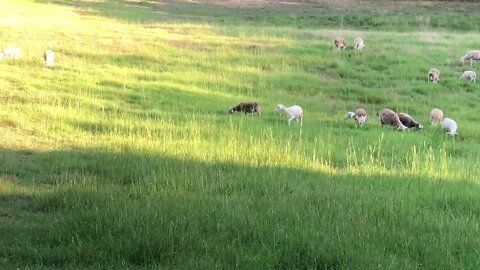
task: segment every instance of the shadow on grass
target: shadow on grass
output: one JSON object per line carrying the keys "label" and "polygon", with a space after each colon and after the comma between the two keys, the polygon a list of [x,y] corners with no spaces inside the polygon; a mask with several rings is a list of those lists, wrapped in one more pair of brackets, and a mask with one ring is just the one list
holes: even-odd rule
{"label": "shadow on grass", "polygon": [[[478,30],[478,18],[472,10],[479,11],[475,3],[446,3],[440,5],[433,5],[428,1],[420,1],[419,5],[416,1],[405,1],[401,3],[388,4],[379,6],[373,1],[349,1],[342,3],[335,1],[287,1],[283,2],[273,1],[249,1],[245,3],[241,1],[152,1],[123,1],[119,0],[99,1],[35,0],[40,3],[52,3],[65,6],[73,7],[77,13],[83,16],[99,16],[123,20],[129,22],[147,24],[161,22],[186,22],[224,24],[252,26],[286,26],[296,28],[310,28],[314,26],[319,26],[335,28],[352,28],[386,30],[398,30],[402,31],[424,29],[429,30],[433,28],[468,31]],[[424,15],[418,16],[419,9]]]}
{"label": "shadow on grass", "polygon": [[292,168],[247,165],[228,162],[206,162],[131,151],[114,152],[103,149],[48,151],[43,152],[2,149],[0,153],[0,170],[4,180],[29,192],[3,190],[0,194],[0,256],[5,267],[78,267],[175,267],[179,268],[304,269],[387,268],[393,265],[399,268],[422,266],[433,269],[461,265],[467,268],[477,266],[480,262],[477,250],[480,233],[477,221],[480,216],[479,186],[472,183],[397,178],[384,176],[332,175]]}

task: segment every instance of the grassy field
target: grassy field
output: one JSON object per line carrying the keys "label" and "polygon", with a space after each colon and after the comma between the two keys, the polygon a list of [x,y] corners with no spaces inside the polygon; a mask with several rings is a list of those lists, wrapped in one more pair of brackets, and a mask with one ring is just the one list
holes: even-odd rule
{"label": "grassy field", "polygon": [[[476,3],[360,1],[292,1],[106,1],[21,0],[0,2],[0,47],[17,46],[23,51],[20,60],[6,59],[0,63],[0,263],[2,269],[449,269],[477,269],[480,264],[480,130],[479,120],[480,85],[458,80],[464,69],[478,70],[479,63],[459,65],[459,60],[468,50],[479,49],[480,9]],[[386,107],[409,113],[426,127],[421,131],[401,132],[379,126],[378,111]],[[446,116],[457,120],[459,136],[453,139],[428,122],[432,108],[441,108]],[[285,116],[273,111],[277,103],[302,105],[306,114],[303,126],[288,126]],[[262,116],[227,114],[228,108],[246,100],[256,100],[262,104]],[[333,37],[344,36],[351,46],[354,38],[362,35],[367,45],[362,52],[332,50]],[[343,119],[344,114],[360,106],[366,108],[370,116],[362,129]],[[56,65],[51,69],[43,66],[42,52],[49,47],[56,52]],[[441,71],[440,84],[426,83],[428,69],[435,67]]]}

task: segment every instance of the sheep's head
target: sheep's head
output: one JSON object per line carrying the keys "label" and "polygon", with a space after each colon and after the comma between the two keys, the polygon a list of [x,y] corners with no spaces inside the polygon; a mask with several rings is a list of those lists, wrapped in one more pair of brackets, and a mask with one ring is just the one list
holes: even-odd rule
{"label": "sheep's head", "polygon": [[241,103],[229,109],[229,113],[232,113],[236,111],[241,111],[241,109],[243,105],[243,103]]}
{"label": "sheep's head", "polygon": [[457,137],[455,136],[459,134],[455,131],[454,130],[446,132],[449,136],[455,137]]}
{"label": "sheep's head", "polygon": [[283,111],[285,107],[285,106],[281,104],[277,104],[275,110],[276,112]]}
{"label": "sheep's head", "polygon": [[349,119],[354,117],[357,115],[353,112],[347,112],[344,117],[344,119]]}

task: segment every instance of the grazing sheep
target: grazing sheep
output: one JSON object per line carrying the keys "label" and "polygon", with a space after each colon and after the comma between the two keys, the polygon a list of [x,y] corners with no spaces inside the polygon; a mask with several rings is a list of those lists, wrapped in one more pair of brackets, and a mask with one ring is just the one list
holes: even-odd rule
{"label": "grazing sheep", "polygon": [[476,72],[474,71],[464,71],[463,75],[458,79],[466,79],[471,81],[476,82]]}
{"label": "grazing sheep", "polygon": [[451,136],[454,136],[458,134],[456,131],[457,131],[457,126],[456,122],[452,119],[448,118],[444,118],[442,124],[442,128],[447,131],[447,134]]}
{"label": "grazing sheep", "polygon": [[412,128],[423,129],[423,125],[422,125],[415,120],[409,115],[405,113],[398,113],[399,119],[402,124],[408,128]]}
{"label": "grazing sheep", "polygon": [[256,114],[260,115],[260,104],[254,101],[250,102],[244,102],[237,105],[229,109],[229,113],[238,112],[244,112],[245,114],[250,113],[258,113]]}
{"label": "grazing sheep", "polygon": [[428,81],[432,81],[432,82],[436,83],[440,81],[440,71],[436,69],[430,69],[428,73]]}
{"label": "grazing sheep", "polygon": [[430,115],[432,126],[438,124],[442,122],[444,115],[442,111],[439,109],[435,108],[431,111],[431,115]]}
{"label": "grazing sheep", "polygon": [[364,46],[365,48],[365,45],[363,39],[361,37],[357,37],[354,41],[354,48],[358,50],[361,50]]}
{"label": "grazing sheep", "polygon": [[473,63],[473,60],[478,61],[480,60],[480,51],[476,50],[472,50],[474,51],[470,51],[463,56],[460,60],[460,62],[463,66],[465,60],[469,60],[472,67]]}
{"label": "grazing sheep", "polygon": [[386,108],[380,111],[379,115],[379,119],[383,128],[384,125],[390,125],[402,131],[407,129],[407,127],[400,122],[398,114],[393,111],[393,110]]}
{"label": "grazing sheep", "polygon": [[346,40],[342,37],[336,37],[334,41],[334,45],[339,49],[341,49],[345,50],[346,48]]}
{"label": "grazing sheep", "polygon": [[14,59],[18,59],[20,56],[20,49],[16,47],[6,47],[8,48],[4,48],[4,50],[0,52],[0,60],[2,60],[7,57],[13,57]]}
{"label": "grazing sheep", "polygon": [[45,66],[50,67],[52,67],[54,63],[54,60],[55,56],[53,51],[49,49],[45,51],[43,55]]}
{"label": "grazing sheep", "polygon": [[300,119],[300,125],[303,126],[303,111],[301,107],[297,105],[296,105],[289,107],[288,108],[281,104],[277,104],[275,109],[277,112],[282,111],[287,115],[288,119],[288,123],[289,125],[291,124],[291,120],[295,119],[297,121],[297,125]]}
{"label": "grazing sheep", "polygon": [[360,127],[363,127],[363,125],[365,122],[367,118],[367,113],[365,109],[361,108],[357,108],[354,112],[347,112],[347,114],[343,117],[346,119],[354,118],[353,119],[357,122]]}

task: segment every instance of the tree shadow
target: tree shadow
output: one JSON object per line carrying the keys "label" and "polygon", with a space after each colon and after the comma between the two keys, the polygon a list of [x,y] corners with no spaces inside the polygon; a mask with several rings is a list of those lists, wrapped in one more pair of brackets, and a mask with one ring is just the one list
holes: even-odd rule
{"label": "tree shadow", "polygon": [[[2,179],[29,191],[13,190],[0,192],[0,231],[2,235],[0,252],[4,265],[19,267],[130,267],[229,268],[241,265],[247,268],[278,268],[282,269],[313,268],[343,269],[354,266],[369,268],[391,265],[391,258],[397,258],[396,266],[403,268],[418,265],[478,266],[477,240],[480,234],[476,221],[480,215],[480,199],[478,185],[471,182],[441,181],[423,178],[408,179],[381,175],[330,174],[295,168],[242,164],[225,161],[211,162],[126,150],[90,149],[43,151],[0,149],[0,168]],[[451,249],[460,248],[465,252],[452,253]]]}

